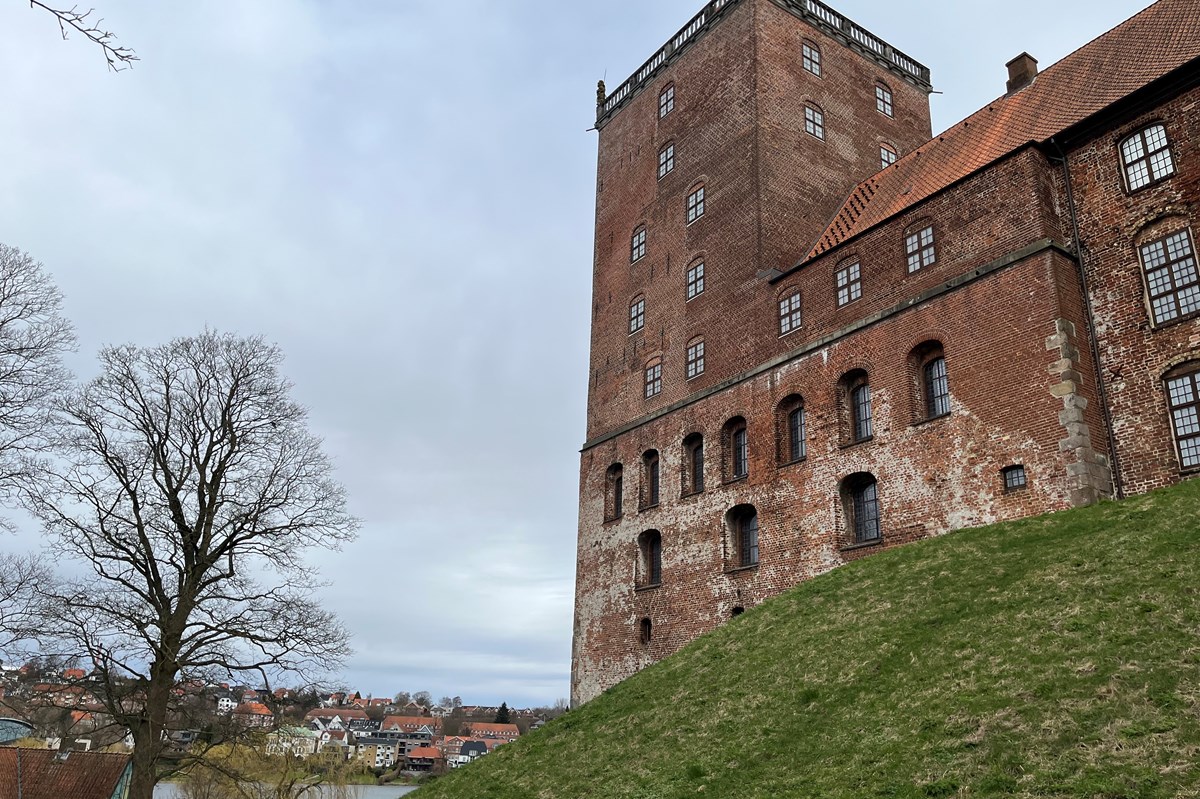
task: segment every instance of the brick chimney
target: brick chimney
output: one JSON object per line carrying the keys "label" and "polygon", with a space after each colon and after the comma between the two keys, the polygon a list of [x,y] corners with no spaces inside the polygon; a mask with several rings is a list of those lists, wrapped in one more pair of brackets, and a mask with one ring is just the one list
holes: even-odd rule
{"label": "brick chimney", "polygon": [[1007,94],[1010,95],[1029,85],[1038,74],[1037,60],[1027,53],[1023,52],[1006,64],[1009,74],[1007,85]]}

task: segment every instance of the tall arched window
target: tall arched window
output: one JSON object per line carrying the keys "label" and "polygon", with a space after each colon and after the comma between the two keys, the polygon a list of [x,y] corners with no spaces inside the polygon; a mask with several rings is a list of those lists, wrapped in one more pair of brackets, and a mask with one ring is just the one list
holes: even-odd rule
{"label": "tall arched window", "polygon": [[726,525],[729,536],[731,561],[731,566],[735,568],[744,568],[754,566],[759,563],[760,550],[759,545],[759,522],[756,510],[753,505],[740,505],[730,510],[726,516]]}
{"label": "tall arched window", "polygon": [[937,418],[947,415],[951,412],[951,399],[946,361],[942,345],[939,341],[926,341],[914,349],[909,356],[910,374],[915,376],[916,384],[914,393],[919,398],[916,405],[918,410],[914,415],[914,423]]}
{"label": "tall arched window", "polygon": [[1175,168],[1165,127],[1161,124],[1154,124],[1136,133],[1121,142],[1120,149],[1122,164],[1128,190],[1133,191],[1150,185],[1173,175]]}
{"label": "tall arched window", "polygon": [[821,52],[818,46],[813,42],[806,40],[802,43],[802,60],[803,68],[815,76],[820,77],[822,73],[821,62]]}
{"label": "tall arched window", "polygon": [[876,542],[882,539],[881,517],[876,477],[868,473],[859,473],[844,479],[841,491],[846,519],[846,528],[854,544],[863,544]]}
{"label": "tall arched window", "polygon": [[623,466],[617,462],[608,468],[606,475],[605,517],[608,522],[623,517]]}
{"label": "tall arched window", "polygon": [[844,415],[847,423],[844,429],[845,438],[850,444],[870,440],[874,433],[874,425],[869,378],[864,370],[855,370],[844,376],[841,382],[841,386],[845,404]]}
{"label": "tall arched window", "polygon": [[1166,378],[1166,388],[1174,435],[1181,468],[1187,471],[1200,467],[1200,362],[1189,362],[1169,373]]}
{"label": "tall arched window", "polygon": [[801,304],[801,293],[797,288],[779,299],[779,330],[781,336],[786,335],[794,330],[799,329],[802,321]]}
{"label": "tall arched window", "polygon": [[777,436],[777,459],[780,464],[789,464],[804,460],[807,454],[807,444],[806,440],[807,422],[803,398],[796,393],[785,398],[778,406],[776,412]]}
{"label": "tall arched window", "polygon": [[723,443],[725,451],[724,465],[725,479],[731,481],[742,479],[749,475],[749,446],[747,426],[744,417],[735,417],[727,422],[724,428]]}
{"label": "tall arched window", "polygon": [[875,85],[875,90],[877,110],[886,116],[890,117],[894,117],[893,98],[892,91],[888,85],[880,81]]}
{"label": "tall arched window", "polygon": [[685,496],[703,492],[705,487],[704,478],[704,440],[702,434],[694,433],[685,438],[683,442],[683,492]]}
{"label": "tall arched window", "polygon": [[655,507],[660,503],[661,487],[660,458],[657,450],[649,450],[643,456],[643,480],[642,505],[643,509]]}
{"label": "tall arched window", "polygon": [[630,305],[629,320],[629,332],[631,335],[638,332],[644,328],[646,312],[646,301],[644,295],[639,295],[633,299]]}
{"label": "tall arched window", "polygon": [[634,232],[631,239],[631,263],[635,263],[642,259],[646,253],[646,230],[645,226],[639,226]]}
{"label": "tall arched window", "polygon": [[662,582],[662,537],[660,532],[656,530],[650,530],[640,534],[639,543],[638,585],[642,588],[660,586]]}
{"label": "tall arched window", "polygon": [[880,148],[880,160],[881,164],[880,168],[884,169],[893,164],[898,160],[898,153],[894,146],[887,143],[881,143]]}
{"label": "tall arched window", "polygon": [[825,137],[825,126],[823,112],[819,107],[812,103],[807,103],[804,108],[805,126],[806,132],[815,137],[823,140]]}

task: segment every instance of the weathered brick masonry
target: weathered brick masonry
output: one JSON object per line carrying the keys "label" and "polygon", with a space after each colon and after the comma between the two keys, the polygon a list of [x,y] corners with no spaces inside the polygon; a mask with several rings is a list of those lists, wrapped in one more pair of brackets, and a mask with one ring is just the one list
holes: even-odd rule
{"label": "weathered brick masonry", "polygon": [[[752,605],[854,558],[950,530],[1090,503],[1120,491],[1141,491],[1178,480],[1190,471],[1182,464],[1163,379],[1200,370],[1200,325],[1190,313],[1164,324],[1153,321],[1140,247],[1190,228],[1197,198],[1200,2],[1164,0],[1034,78],[1014,67],[1015,90],[930,140],[927,69],[830,9],[810,0],[717,0],[601,105],[588,430],[582,457],[572,695],[580,703]],[[1171,173],[1131,190],[1120,151],[1128,138],[1159,124],[1170,142]],[[689,221],[689,199],[703,186],[704,213]],[[689,292],[688,272],[703,263],[703,291]],[[901,159],[880,172],[884,145]]]}

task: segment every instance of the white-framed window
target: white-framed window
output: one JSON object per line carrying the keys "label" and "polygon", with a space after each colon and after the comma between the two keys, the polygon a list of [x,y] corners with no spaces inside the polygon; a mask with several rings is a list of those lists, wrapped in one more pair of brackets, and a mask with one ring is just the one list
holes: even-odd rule
{"label": "white-framed window", "polygon": [[887,144],[880,144],[880,155],[881,169],[885,169],[889,166],[895,163],[898,159],[898,155],[895,149]]}
{"label": "white-framed window", "polygon": [[862,294],[861,275],[861,267],[858,261],[836,270],[835,277],[838,307],[843,306],[860,298]]}
{"label": "white-framed window", "polygon": [[644,297],[638,297],[632,302],[630,307],[629,328],[629,333],[633,334],[643,329],[645,322],[645,310],[646,302]]}
{"label": "white-framed window", "polygon": [[801,295],[800,291],[795,291],[779,300],[779,320],[780,336],[785,335],[800,327],[802,318],[801,311]]}
{"label": "white-framed window", "polygon": [[804,42],[802,46],[802,61],[804,69],[814,75],[820,77],[822,73],[821,51],[816,45],[809,42]]}
{"label": "white-framed window", "polygon": [[893,102],[893,96],[890,88],[879,82],[875,87],[877,111],[889,117],[893,117],[894,113]]}
{"label": "white-framed window", "polygon": [[635,230],[631,239],[631,263],[635,263],[643,258],[646,253],[646,228],[643,226]]}
{"label": "white-framed window", "polygon": [[662,390],[662,366],[661,361],[655,361],[646,367],[645,372],[645,397],[649,399],[660,394]]}
{"label": "white-framed window", "polygon": [[933,227],[929,224],[907,234],[905,238],[905,246],[908,270],[910,274],[936,262],[936,252]]}
{"label": "white-framed window", "polygon": [[1193,371],[1167,379],[1168,402],[1171,414],[1175,439],[1180,458],[1180,464],[1183,469],[1192,469],[1200,466],[1200,370],[1196,370],[1197,365],[1192,364]]}
{"label": "white-framed window", "polygon": [[703,260],[692,265],[688,270],[686,276],[686,297],[689,301],[704,292],[705,286],[705,265]]}
{"label": "white-framed window", "polygon": [[689,380],[702,374],[705,369],[705,345],[703,339],[698,339],[690,343],[687,349],[686,367],[687,377]]}
{"label": "white-framed window", "polygon": [[705,186],[701,185],[695,189],[688,195],[686,203],[686,215],[687,223],[690,224],[705,214]]}
{"label": "white-framed window", "polygon": [[807,133],[823,140],[825,135],[823,112],[815,106],[811,105],[805,105],[805,129]]}
{"label": "white-framed window", "polygon": [[670,84],[664,88],[660,94],[659,101],[659,119],[663,118],[669,114],[674,108],[675,102],[675,88],[673,84]]}
{"label": "white-framed window", "polygon": [[658,176],[660,179],[664,177],[674,169],[675,161],[675,149],[673,143],[669,143],[662,148],[659,153],[659,157]]}
{"label": "white-framed window", "polygon": [[1192,315],[1200,310],[1200,283],[1190,230],[1185,229],[1140,246],[1140,254],[1149,292],[1153,319],[1156,324],[1161,324]]}
{"label": "white-framed window", "polygon": [[1162,124],[1156,124],[1134,134],[1123,141],[1120,146],[1121,157],[1128,190],[1134,191],[1162,180],[1174,174],[1175,168],[1165,128]]}

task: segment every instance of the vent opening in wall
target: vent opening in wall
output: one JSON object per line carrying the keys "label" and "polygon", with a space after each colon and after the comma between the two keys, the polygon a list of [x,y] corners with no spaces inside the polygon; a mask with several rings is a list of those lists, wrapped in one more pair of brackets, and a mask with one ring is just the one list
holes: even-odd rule
{"label": "vent opening in wall", "polygon": [[741,606],[734,606],[731,611],[731,617],[737,617],[741,615],[745,612],[745,608]]}

